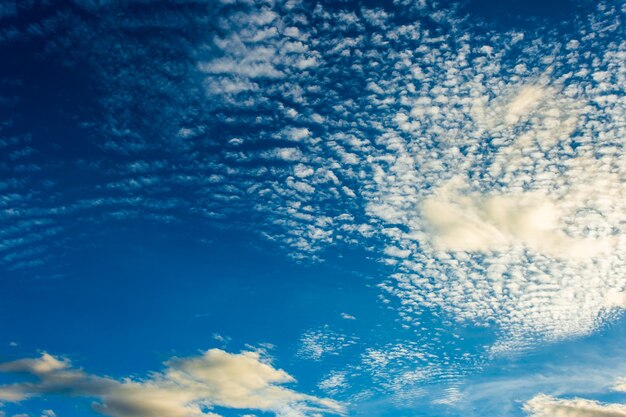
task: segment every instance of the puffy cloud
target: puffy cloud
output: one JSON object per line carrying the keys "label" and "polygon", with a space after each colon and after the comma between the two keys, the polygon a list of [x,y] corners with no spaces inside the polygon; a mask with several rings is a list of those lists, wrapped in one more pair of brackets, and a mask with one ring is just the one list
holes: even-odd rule
{"label": "puffy cloud", "polygon": [[577,398],[571,399],[560,399],[541,394],[534,397],[525,404],[524,409],[531,417],[626,417],[626,406],[619,404],[605,404],[595,401]]}
{"label": "puffy cloud", "polygon": [[389,256],[394,257],[402,258],[406,258],[411,254],[410,250],[404,250],[397,247],[391,246],[384,248],[384,253]]}
{"label": "puffy cloud", "polygon": [[[528,413],[529,417],[626,417],[626,405],[613,403],[602,403],[597,401],[580,398],[564,399],[543,394],[539,394],[527,401],[524,406],[524,410]],[[611,388],[615,391],[626,392],[626,378],[617,378],[615,385]]]}
{"label": "puffy cloud", "polygon": [[25,373],[38,377],[38,382],[21,382],[0,387],[0,401],[19,401],[38,395],[55,394],[96,398],[99,402],[94,405],[94,409],[105,415],[113,417],[149,417],[162,416],[173,417],[218,416],[210,410],[215,406],[238,409],[253,409],[275,413],[280,416],[303,416],[316,414],[344,414],[344,408],[339,402],[296,392],[281,385],[295,381],[293,377],[282,370],[272,367],[258,352],[248,351],[236,355],[217,349],[210,349],[200,356],[184,358],[173,358],[166,362],[164,371],[152,374],[145,380],[125,379],[121,381],[110,378],[91,375],[72,367],[69,361],[63,361],[44,353],[40,358],[26,359],[0,364],[0,371]]}

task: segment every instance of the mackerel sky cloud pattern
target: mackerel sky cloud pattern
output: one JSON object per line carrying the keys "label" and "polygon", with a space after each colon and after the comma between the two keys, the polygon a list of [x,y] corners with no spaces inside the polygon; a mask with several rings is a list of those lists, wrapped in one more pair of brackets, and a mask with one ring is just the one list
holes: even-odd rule
{"label": "mackerel sky cloud pattern", "polygon": [[[427,383],[448,383],[436,402],[456,402],[462,395],[454,382],[491,360],[553,342],[585,336],[618,321],[626,307],[626,153],[626,65],[625,6],[617,1],[598,2],[558,23],[536,19],[529,28],[513,25],[504,28],[468,13],[462,4],[424,1],[385,4],[261,0],[177,1],[158,4],[78,1],[61,5],[0,3],[0,46],[5,50],[30,49],[36,54],[17,53],[1,79],[0,168],[0,269],[27,274],[58,261],[106,225],[145,222],[160,225],[188,225],[250,232],[302,265],[329,262],[337,248],[352,248],[378,261],[382,272],[371,285],[411,338],[368,346],[361,336],[319,322],[301,331],[295,357],[313,362],[348,354],[357,359],[328,371],[316,384],[323,393],[340,396],[350,384],[364,379],[399,399],[427,395],[414,388]],[[539,395],[525,405],[528,415],[541,416],[574,406],[623,414],[623,406]],[[493,329],[492,341],[474,346],[455,333],[458,326]],[[51,123],[49,133],[28,121],[27,111]],[[59,96],[59,107],[49,112],[38,96]],[[343,414],[343,406],[331,401],[319,407]],[[55,85],[55,74],[83,74]],[[23,72],[39,59],[55,65]],[[363,321],[345,309],[346,326]],[[61,134],[68,119],[76,141]],[[286,390],[306,402],[322,399]]]}

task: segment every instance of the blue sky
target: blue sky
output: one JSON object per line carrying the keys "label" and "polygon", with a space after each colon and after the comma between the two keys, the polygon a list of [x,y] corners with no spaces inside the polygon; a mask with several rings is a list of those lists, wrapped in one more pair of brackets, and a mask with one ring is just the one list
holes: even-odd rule
{"label": "blue sky", "polygon": [[216,417],[392,416],[397,417],[626,417],[626,238],[626,99],[626,7],[621,1],[310,1],[306,0],[0,1],[0,417]]}

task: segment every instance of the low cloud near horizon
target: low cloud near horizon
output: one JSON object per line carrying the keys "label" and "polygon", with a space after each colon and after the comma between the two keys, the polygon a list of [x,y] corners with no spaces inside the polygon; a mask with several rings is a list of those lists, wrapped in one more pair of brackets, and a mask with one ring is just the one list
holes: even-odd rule
{"label": "low cloud near horizon", "polygon": [[157,416],[180,417],[219,417],[211,411],[214,406],[237,409],[271,412],[280,417],[303,417],[307,415],[344,414],[344,407],[338,402],[301,393],[281,386],[287,383],[292,383],[296,380],[283,370],[274,368],[259,352],[245,351],[238,354],[231,354],[219,349],[211,349],[199,356],[183,358],[172,358],[165,362],[165,371],[151,373],[149,378],[139,379],[126,378],[120,381],[112,378],[88,374],[81,369],[73,367],[69,361],[44,353],[38,358],[28,358],[0,364],[0,372],[31,375],[38,378],[38,382],[22,382],[0,386],[0,402],[19,402],[32,397],[52,394],[73,397],[88,397],[99,400],[92,407],[98,412],[110,417],[152,417]]}
{"label": "low cloud near horizon", "polygon": [[[524,405],[524,410],[528,413],[529,417],[626,417],[626,405],[614,403],[602,403],[597,401],[580,398],[565,399],[557,398],[543,394],[539,394],[534,397]],[[613,390],[626,393],[626,388],[625,379],[621,378],[617,380]]]}

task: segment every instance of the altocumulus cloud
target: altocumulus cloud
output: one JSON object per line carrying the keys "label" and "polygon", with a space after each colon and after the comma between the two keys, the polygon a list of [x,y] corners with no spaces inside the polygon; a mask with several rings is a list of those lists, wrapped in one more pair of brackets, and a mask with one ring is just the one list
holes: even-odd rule
{"label": "altocumulus cloud", "polygon": [[36,396],[51,394],[93,398],[98,400],[93,406],[96,411],[111,417],[149,417],[160,416],[175,417],[220,416],[210,410],[217,407],[270,412],[283,417],[302,417],[311,415],[344,414],[344,407],[338,402],[301,393],[285,388],[282,384],[294,382],[294,378],[282,370],[275,368],[257,352],[249,351],[233,354],[217,349],[211,349],[196,357],[172,358],[165,363],[166,368],[161,372],[151,373],[149,378],[140,380],[128,378],[121,380],[89,374],[75,367],[68,361],[45,353],[40,358],[28,358],[0,364],[0,372],[26,374],[37,378],[37,382],[22,382],[0,386],[0,401],[17,402]]}
{"label": "altocumulus cloud", "polygon": [[[36,27],[61,28],[48,49],[65,62],[68,43],[76,56],[91,63],[90,84],[104,86],[92,144],[94,149],[75,170],[85,184],[70,190],[55,167],[66,165],[65,156],[43,165],[47,149],[17,128],[2,127],[1,166],[6,166],[0,220],[0,268],[33,268],[48,260],[56,242],[77,244],[78,234],[69,225],[93,225],[122,220],[147,219],[158,223],[191,222],[257,231],[295,258],[324,259],[324,250],[338,244],[365,248],[391,268],[379,286],[406,326],[419,329],[408,343],[378,346],[357,357],[381,387],[405,385],[415,357],[423,358],[430,379],[447,377],[483,354],[450,336],[450,347],[433,341],[450,335],[449,329],[424,326],[433,309],[452,321],[495,328],[499,338],[486,355],[587,334],[622,315],[625,299],[626,243],[625,133],[626,45],[621,41],[626,10],[618,0],[600,2],[573,26],[548,27],[539,23],[530,29],[491,30],[473,18],[423,1],[421,11],[400,1],[373,9],[303,1],[232,0],[211,3],[187,2],[155,8],[143,2],[85,4],[82,12],[51,13]],[[171,35],[132,42],[123,36],[129,29],[154,33],[154,26]],[[6,42],[36,35],[10,27],[0,34]],[[54,191],[61,199],[46,198]]]}

